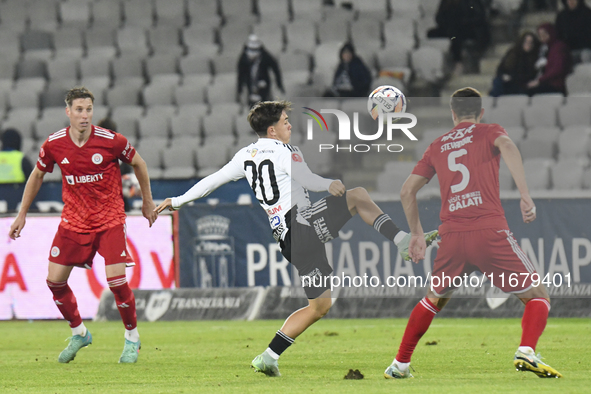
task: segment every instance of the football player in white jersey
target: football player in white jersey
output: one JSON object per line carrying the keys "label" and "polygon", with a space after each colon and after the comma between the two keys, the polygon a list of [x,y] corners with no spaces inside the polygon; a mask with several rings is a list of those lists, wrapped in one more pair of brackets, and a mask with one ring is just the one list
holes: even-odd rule
{"label": "football player in white jersey", "polygon": [[[189,202],[206,196],[225,183],[246,177],[259,203],[267,213],[275,240],[279,243],[283,256],[295,266],[302,277],[309,279],[302,281],[310,305],[296,311],[288,317],[265,351],[253,360],[252,365],[256,372],[261,372],[269,376],[280,376],[277,359],[302,332],[325,315],[332,305],[330,280],[325,280],[333,271],[327,260],[324,244],[337,236],[341,227],[357,213],[363,220],[397,245],[403,257],[407,258],[410,236],[395,225],[390,218],[371,199],[367,191],[361,187],[347,190],[340,180],[327,179],[311,172],[298,148],[290,145],[291,129],[287,113],[291,108],[291,103],[284,101],[268,101],[255,104],[248,114],[249,124],[259,137],[257,141],[241,149],[228,164],[215,173],[201,180],[183,195],[167,199],[155,209],[160,213],[165,209],[175,210]],[[317,192],[328,191],[331,195],[311,204],[308,195],[308,190]],[[437,237],[437,230],[424,235],[428,245]]]}

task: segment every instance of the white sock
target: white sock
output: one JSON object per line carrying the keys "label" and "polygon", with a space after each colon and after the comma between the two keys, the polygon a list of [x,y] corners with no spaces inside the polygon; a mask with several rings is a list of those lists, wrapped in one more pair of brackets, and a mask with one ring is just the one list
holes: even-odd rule
{"label": "white sock", "polygon": [[132,342],[138,342],[140,338],[139,333],[136,326],[136,328],[135,328],[131,330],[125,330],[125,339],[126,339]]}
{"label": "white sock", "polygon": [[405,371],[409,369],[410,362],[406,363],[402,363],[394,359],[393,364],[401,371]]}
{"label": "white sock", "polygon": [[267,354],[269,354],[274,360],[278,360],[280,356],[281,355],[276,354],[274,351],[269,348],[266,349]]}
{"label": "white sock", "polygon": [[517,350],[523,353],[531,354],[535,353],[533,349],[531,347],[527,346],[519,346]]}
{"label": "white sock", "polygon": [[394,241],[395,245],[399,245],[398,244],[408,233],[401,230],[401,231],[398,232],[394,238],[393,243]]}
{"label": "white sock", "polygon": [[75,335],[79,335],[83,337],[86,335],[87,330],[83,323],[82,322],[79,326],[71,328],[73,337]]}

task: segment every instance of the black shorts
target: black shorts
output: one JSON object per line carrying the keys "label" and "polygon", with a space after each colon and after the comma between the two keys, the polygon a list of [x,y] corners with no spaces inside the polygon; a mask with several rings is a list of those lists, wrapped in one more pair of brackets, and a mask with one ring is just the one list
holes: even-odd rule
{"label": "black shorts", "polygon": [[297,212],[295,206],[286,216],[287,231],[284,239],[279,242],[283,256],[295,266],[302,280],[302,283],[308,299],[318,298],[325,290],[330,289],[330,279],[323,279],[334,272],[327,259],[324,243],[338,237],[338,232],[352,217],[347,206],[346,193],[342,197],[329,196],[318,201],[300,213],[311,225],[300,224],[296,219]]}

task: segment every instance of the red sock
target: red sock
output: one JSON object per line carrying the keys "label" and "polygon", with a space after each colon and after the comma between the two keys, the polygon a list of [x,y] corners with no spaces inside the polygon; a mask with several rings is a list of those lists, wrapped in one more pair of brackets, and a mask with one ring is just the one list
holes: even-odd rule
{"label": "red sock", "polygon": [[550,308],[550,304],[545,298],[534,298],[527,302],[522,319],[522,334],[520,346],[528,346],[535,350],[539,338],[542,334],[545,328]]}
{"label": "red sock", "polygon": [[396,361],[405,363],[411,361],[411,357],[418,342],[428,329],[434,317],[440,311],[426,296],[416,305],[411,314],[396,357]]}
{"label": "red sock", "polygon": [[53,294],[53,299],[64,318],[69,324],[71,328],[76,327],[83,323],[79,313],[76,298],[66,281],[62,282],[53,282],[49,280],[46,280],[47,285]]}
{"label": "red sock", "polygon": [[137,317],[136,312],[135,297],[128,284],[124,275],[108,278],[106,278],[111,291],[113,292],[117,306],[125,327],[127,330],[131,330],[137,327]]}

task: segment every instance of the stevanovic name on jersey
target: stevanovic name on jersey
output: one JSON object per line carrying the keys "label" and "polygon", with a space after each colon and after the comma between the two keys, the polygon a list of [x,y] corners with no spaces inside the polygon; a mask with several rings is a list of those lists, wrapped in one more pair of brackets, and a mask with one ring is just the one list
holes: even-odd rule
{"label": "stevanovic name on jersey", "polygon": [[276,239],[285,237],[286,221],[285,216],[293,206],[297,206],[298,213],[297,220],[304,224],[308,224],[299,213],[311,205],[307,190],[316,191],[327,191],[333,180],[324,178],[312,173],[304,160],[301,152],[298,148],[273,139],[261,138],[256,142],[241,149],[230,162],[217,172],[203,179],[183,195],[172,199],[173,208],[177,208],[190,201],[206,196],[223,184],[243,178],[247,179],[254,193],[262,208],[266,211]]}
{"label": "stevanovic name on jersey", "polygon": [[462,122],[449,132],[438,138],[428,147],[422,158],[414,168],[412,173],[431,179],[436,172],[439,180],[442,203],[440,218],[442,222],[440,233],[475,230],[495,227],[504,228],[508,226],[500,200],[499,179],[500,151],[494,145],[496,138],[508,135],[503,128],[497,124],[477,124]]}
{"label": "stevanovic name on jersey", "polygon": [[122,195],[122,186],[119,159],[129,164],[135,155],[135,150],[123,135],[103,128],[92,126],[92,130],[88,141],[81,147],[77,146],[69,136],[69,127],[51,134],[41,147],[37,164],[38,169],[45,172],[52,172],[56,163],[60,167],[62,174],[62,196],[64,203],[61,226],[69,230],[80,233],[97,232],[125,223],[126,217]]}

